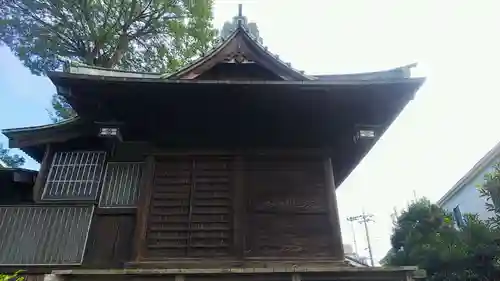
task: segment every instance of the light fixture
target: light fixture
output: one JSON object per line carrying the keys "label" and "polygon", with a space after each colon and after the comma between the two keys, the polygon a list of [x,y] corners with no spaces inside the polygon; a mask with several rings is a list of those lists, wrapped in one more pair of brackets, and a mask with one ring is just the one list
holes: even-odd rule
{"label": "light fixture", "polygon": [[376,132],[373,126],[355,126],[357,127],[355,133],[353,137],[353,141],[356,142],[360,141],[361,140],[374,140],[376,137]]}
{"label": "light fixture", "polygon": [[375,138],[375,132],[372,130],[360,130],[359,133],[359,138]]}
{"label": "light fixture", "polygon": [[113,139],[114,138],[119,139],[117,140],[122,141],[122,137],[120,129],[120,126],[116,124],[110,124],[100,123],[99,126],[99,131],[98,136],[100,137]]}
{"label": "light fixture", "polygon": [[103,127],[104,128],[100,128],[99,136],[104,137],[114,137],[119,135],[119,128],[115,128]]}

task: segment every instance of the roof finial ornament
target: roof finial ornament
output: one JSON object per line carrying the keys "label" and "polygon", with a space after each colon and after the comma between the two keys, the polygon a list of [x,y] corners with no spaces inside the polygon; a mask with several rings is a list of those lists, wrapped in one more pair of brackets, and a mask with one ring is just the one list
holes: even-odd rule
{"label": "roof finial ornament", "polygon": [[238,13],[237,18],[238,26],[242,26],[244,22],[243,22],[242,5],[243,4],[238,4]]}

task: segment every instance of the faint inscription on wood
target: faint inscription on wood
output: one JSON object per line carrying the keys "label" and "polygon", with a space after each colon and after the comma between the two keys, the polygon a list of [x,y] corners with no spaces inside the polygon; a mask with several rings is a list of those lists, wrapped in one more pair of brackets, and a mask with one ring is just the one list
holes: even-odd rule
{"label": "faint inscription on wood", "polygon": [[255,211],[269,212],[284,212],[297,213],[320,212],[326,212],[326,204],[324,204],[323,200],[319,198],[311,198],[311,196],[297,194],[296,196],[292,197],[263,199],[262,201],[254,201],[250,204],[252,204]]}
{"label": "faint inscription on wood", "polygon": [[327,215],[313,215],[309,214],[295,215],[269,215],[255,215],[251,223],[252,229],[247,241],[247,255],[254,256],[329,256],[331,247],[331,238]]}
{"label": "faint inscription on wood", "polygon": [[250,227],[246,241],[246,255],[257,257],[287,257],[330,256],[332,247],[331,242],[331,229],[329,221],[323,170],[320,162],[287,159],[286,161],[255,161],[249,164],[245,174],[246,180],[245,185],[248,196],[248,214]]}

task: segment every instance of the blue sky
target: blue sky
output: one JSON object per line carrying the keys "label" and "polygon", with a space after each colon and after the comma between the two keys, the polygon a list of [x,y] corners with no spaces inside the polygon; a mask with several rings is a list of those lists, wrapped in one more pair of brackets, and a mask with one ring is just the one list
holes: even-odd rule
{"label": "blue sky", "polygon": [[[237,3],[244,3],[243,12],[249,20],[257,23],[265,45],[282,59],[310,74],[345,73],[386,69],[417,61],[422,65],[416,73],[429,77],[425,85],[368,156],[339,189],[338,197],[345,243],[352,243],[352,233],[345,217],[360,214],[363,209],[375,215],[375,223],[370,226],[375,258],[381,258],[388,250],[391,227],[390,215],[394,207],[403,208],[415,194],[437,200],[480,158],[500,139],[500,130],[496,130],[500,97],[497,72],[500,59],[498,4],[494,1],[413,1],[309,0],[305,6],[303,1],[216,0],[214,26],[219,27],[237,13]],[[7,48],[0,46],[0,129],[45,124],[50,121],[47,113],[54,88],[48,79],[31,75]],[[361,225],[355,228],[361,254],[366,254]],[[25,165],[29,168],[38,168],[37,164],[30,161]],[[0,140],[5,143],[3,135]]]}

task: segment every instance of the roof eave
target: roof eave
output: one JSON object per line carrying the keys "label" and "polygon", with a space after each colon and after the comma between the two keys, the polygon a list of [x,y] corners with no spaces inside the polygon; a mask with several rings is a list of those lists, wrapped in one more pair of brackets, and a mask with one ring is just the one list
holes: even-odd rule
{"label": "roof eave", "polygon": [[460,180],[439,199],[436,204],[441,207],[450,199],[467,185],[472,180],[492,161],[500,155],[500,141],[478,161]]}
{"label": "roof eave", "polygon": [[56,128],[70,124],[78,121],[81,119],[77,116],[52,124],[50,124],[35,126],[23,127],[17,128],[3,129],[2,132],[7,138],[14,136],[18,133],[32,132],[34,131],[50,129]]}
{"label": "roof eave", "polygon": [[72,81],[87,80],[109,82],[145,83],[174,84],[202,84],[207,85],[222,84],[245,85],[321,85],[329,86],[344,85],[364,85],[395,84],[416,84],[420,86],[425,82],[426,78],[424,77],[411,78],[391,79],[367,80],[345,80],[339,81],[317,80],[282,81],[254,80],[197,80],[181,79],[177,80],[154,78],[130,77],[104,76],[97,75],[81,74],[62,72],[49,72],[48,76],[55,86],[61,86],[70,85]]}

